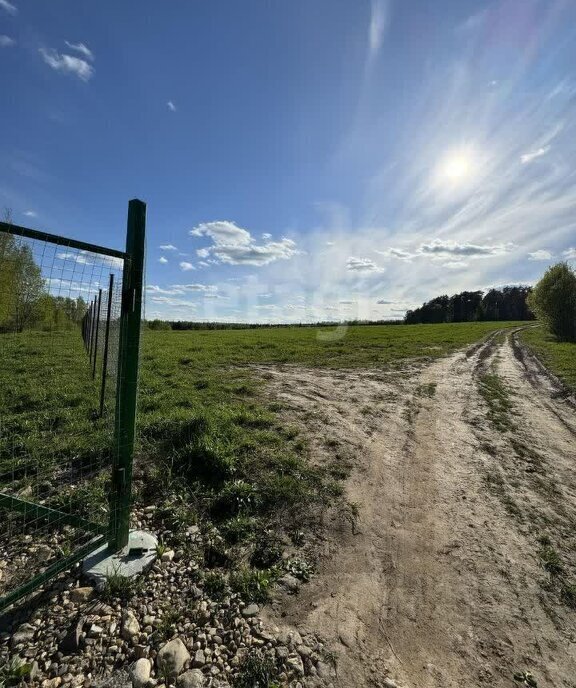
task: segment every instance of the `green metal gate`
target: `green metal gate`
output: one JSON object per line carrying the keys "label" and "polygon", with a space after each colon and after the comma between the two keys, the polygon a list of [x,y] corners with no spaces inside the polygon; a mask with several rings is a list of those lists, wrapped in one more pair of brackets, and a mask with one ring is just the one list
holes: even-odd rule
{"label": "green metal gate", "polygon": [[8,217],[0,225],[0,611],[107,543],[111,552],[121,551],[128,543],[141,319],[146,205],[134,199],[129,204],[125,252],[13,225]]}

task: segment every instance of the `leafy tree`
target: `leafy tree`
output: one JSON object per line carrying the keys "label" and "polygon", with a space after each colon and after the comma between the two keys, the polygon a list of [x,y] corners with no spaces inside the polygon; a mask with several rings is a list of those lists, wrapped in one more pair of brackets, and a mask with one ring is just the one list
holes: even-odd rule
{"label": "leafy tree", "polygon": [[529,305],[536,315],[560,341],[576,342],[576,275],[571,267],[565,261],[548,268],[541,280],[538,282],[529,298]]}

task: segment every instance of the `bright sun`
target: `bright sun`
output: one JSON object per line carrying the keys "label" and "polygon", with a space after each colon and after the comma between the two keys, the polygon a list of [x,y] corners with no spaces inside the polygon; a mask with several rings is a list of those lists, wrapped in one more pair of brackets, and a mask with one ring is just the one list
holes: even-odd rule
{"label": "bright sun", "polygon": [[453,184],[460,184],[465,182],[473,175],[474,169],[474,160],[472,154],[468,151],[455,151],[446,155],[440,164],[438,172],[440,179]]}

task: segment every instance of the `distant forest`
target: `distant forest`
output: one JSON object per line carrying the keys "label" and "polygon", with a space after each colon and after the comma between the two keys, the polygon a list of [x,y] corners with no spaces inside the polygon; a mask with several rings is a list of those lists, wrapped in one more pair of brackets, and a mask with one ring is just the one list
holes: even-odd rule
{"label": "distant forest", "polygon": [[19,242],[10,234],[0,233],[0,333],[13,332],[21,332],[26,329],[40,329],[44,330],[69,329],[79,324],[87,308],[87,304],[81,297],[73,298],[54,296],[49,294],[46,281],[42,276],[41,268],[37,265],[29,246]]}
{"label": "distant forest", "polygon": [[470,292],[466,291],[452,296],[443,295],[435,298],[425,303],[419,308],[407,312],[405,318],[406,324],[463,322],[480,321],[512,321],[535,320],[534,316],[527,304],[527,298],[533,288],[526,286],[515,286],[498,289],[492,289],[485,293],[481,291]]}

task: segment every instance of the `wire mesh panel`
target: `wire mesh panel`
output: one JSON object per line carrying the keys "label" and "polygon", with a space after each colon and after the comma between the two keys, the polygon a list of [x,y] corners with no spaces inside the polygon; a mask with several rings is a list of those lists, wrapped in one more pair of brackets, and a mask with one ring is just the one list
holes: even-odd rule
{"label": "wire mesh panel", "polygon": [[122,323],[128,309],[123,281],[131,270],[125,271],[126,254],[106,250],[106,254],[93,247],[0,223],[0,567],[0,608],[22,596],[108,540],[118,503],[114,496],[114,467],[118,460],[120,429],[117,420],[121,398],[122,345],[127,343]]}

